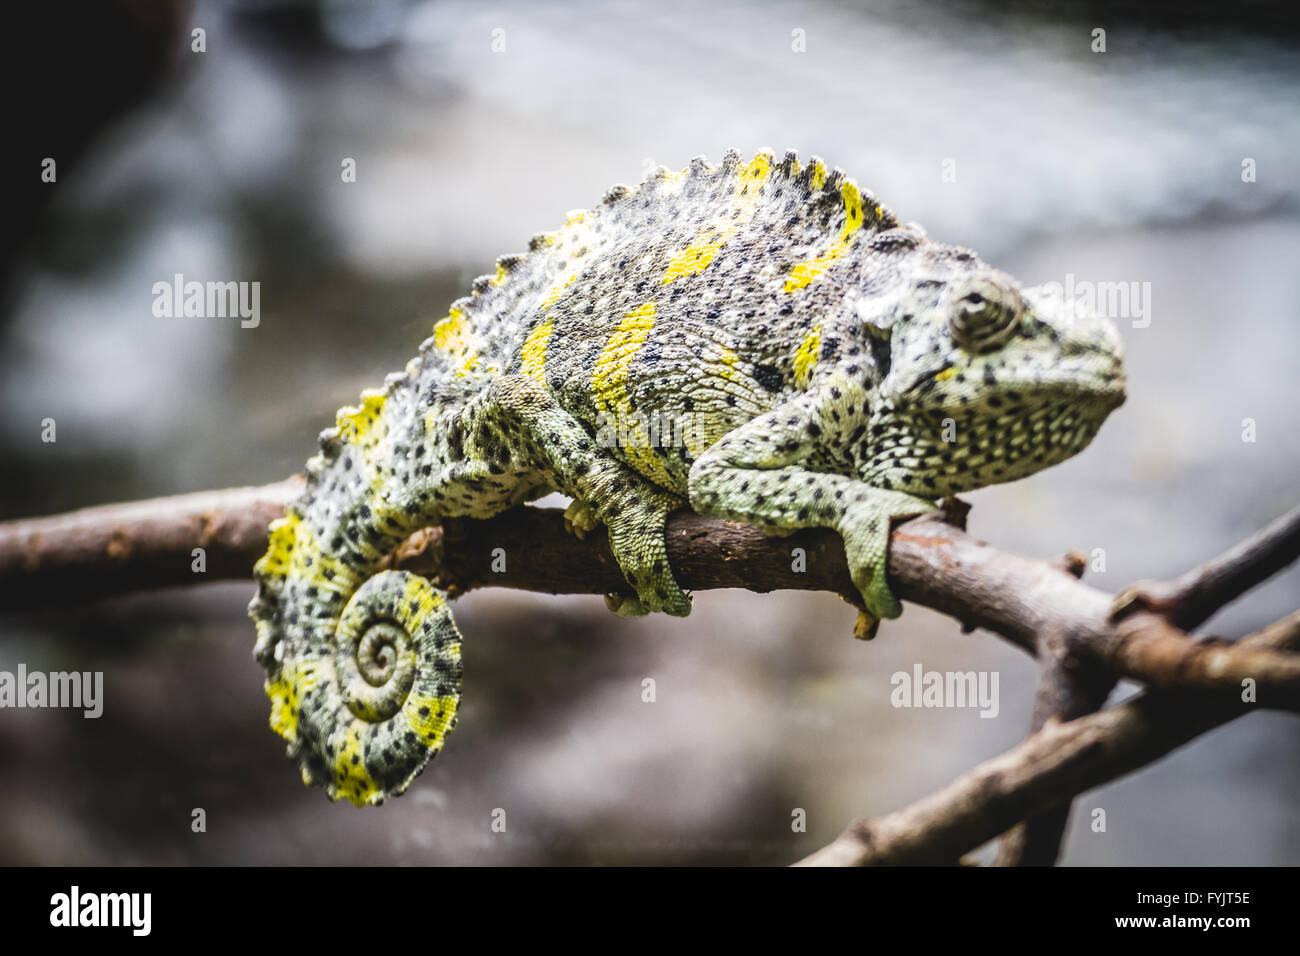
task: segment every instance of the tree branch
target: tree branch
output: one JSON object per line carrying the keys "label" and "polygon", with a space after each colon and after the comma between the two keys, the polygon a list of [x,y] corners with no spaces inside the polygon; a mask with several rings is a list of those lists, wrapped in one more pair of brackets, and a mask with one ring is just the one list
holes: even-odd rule
{"label": "tree branch", "polygon": [[[1131,587],[1120,602],[1077,579],[1083,567],[1076,555],[1059,562],[1033,560],[999,551],[933,514],[899,524],[891,536],[889,574],[899,597],[952,615],[968,630],[984,626],[1044,661],[1031,734],[1020,746],[968,773],[925,800],[875,821],[859,821],[807,863],[949,862],[1021,822],[1002,848],[1002,862],[1048,863],[1055,859],[1073,795],[1142,766],[1249,708],[1240,701],[1243,680],[1254,680],[1260,706],[1300,709],[1300,612],[1235,645],[1215,639],[1192,640],[1172,622],[1204,621],[1215,601],[1231,599],[1300,555],[1299,508],[1242,544],[1169,585]],[[266,526],[303,487],[298,477],[271,485],[177,496],[0,524],[0,583],[7,608],[29,607],[222,578],[246,578],[266,546]],[[581,541],[566,532],[560,510],[519,508],[485,521],[454,519],[414,535],[390,556],[390,564],[426,574],[453,595],[486,585],[555,593],[625,592],[626,586],[602,530]],[[679,581],[687,589],[738,587],[762,592],[783,588],[832,591],[856,602],[839,537],[827,530],[806,530],[784,538],[768,537],[754,527],[678,512],[667,523],[667,552]],[[1121,675],[1144,681],[1154,689],[1118,707],[1094,713]],[[195,573],[193,548],[205,549],[206,571]],[[947,502],[949,522],[963,515],[961,502]],[[506,568],[495,571],[502,549]]]}
{"label": "tree branch", "polygon": [[1112,614],[1117,619],[1137,609],[1144,609],[1164,616],[1176,627],[1188,631],[1195,629],[1220,608],[1290,564],[1300,552],[1300,506],[1297,506],[1248,539],[1171,581],[1140,581],[1124,590],[1116,600]]}
{"label": "tree branch", "polygon": [[[144,589],[199,583],[212,579],[250,578],[253,563],[267,547],[267,526],[302,489],[301,476],[268,486],[226,489],[88,508],[60,515],[0,523],[0,593],[6,610],[63,605]],[[193,548],[204,548],[206,572],[200,575],[193,570]]]}
{"label": "tree branch", "polygon": [[[801,865],[853,866],[948,863],[973,847],[978,847],[1026,816],[1149,764],[1205,732],[1247,712],[1253,706],[1237,700],[1206,701],[1184,692],[1152,691],[1115,707],[1065,723],[1052,722],[1011,750],[980,765],[933,794],[901,810],[878,819],[854,821],[835,841],[801,861]],[[1299,611],[1239,643],[1244,649],[1292,652],[1300,648],[1300,615]]]}
{"label": "tree branch", "polygon": [[[1162,687],[1198,687],[1208,691],[1233,689],[1250,676],[1273,706],[1300,707],[1300,667],[1291,657],[1192,640],[1150,610],[1112,617],[1112,597],[1080,581],[1056,563],[1029,559],[994,549],[931,514],[896,526],[891,539],[889,573],[900,597],[958,618],[965,628],[986,627],[1033,654],[1040,634],[1062,634],[1069,652],[1080,661],[1099,662],[1111,672]],[[240,488],[85,509],[70,514],[0,524],[0,586],[10,609],[86,599],[140,589],[247,576],[266,545],[265,527],[300,489],[300,477],[259,488]],[[625,593],[626,586],[601,529],[582,541],[566,533],[558,509],[519,508],[485,521],[454,519],[416,535],[395,553],[396,565],[426,574],[454,595],[486,585],[554,593]],[[750,525],[705,518],[685,510],[670,516],[666,547],[679,582],[689,590],[736,587],[763,592],[778,589],[827,590],[856,601],[838,535],[823,529],[805,530],[785,538],[769,537]],[[1263,566],[1280,567],[1300,553],[1300,536],[1289,533],[1290,516],[1213,563],[1220,593],[1235,592]],[[192,548],[206,549],[206,573],[194,573]],[[508,556],[505,571],[493,571],[498,548]]]}
{"label": "tree branch", "polygon": [[[1116,682],[1114,675],[1073,655],[1060,635],[1050,634],[1040,641],[1041,671],[1031,721],[1031,735],[1049,726],[1072,720],[1097,711],[1102,707]],[[997,860],[998,866],[1051,866],[1057,859],[1070,814],[1069,800],[1033,815],[1004,835]]]}

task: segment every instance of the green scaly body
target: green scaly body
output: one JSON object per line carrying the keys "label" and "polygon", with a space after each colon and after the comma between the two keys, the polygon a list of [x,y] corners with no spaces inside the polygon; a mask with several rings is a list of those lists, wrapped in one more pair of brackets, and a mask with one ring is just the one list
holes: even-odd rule
{"label": "green scaly body", "polygon": [[412,532],[450,516],[486,517],[557,490],[575,499],[567,515],[580,531],[604,524],[631,592],[612,602],[620,614],[689,613],[690,601],[673,580],[662,536],[667,515],[681,506],[778,530],[818,526],[837,529],[867,612],[878,620],[901,613],[884,577],[890,519],[929,510],[939,496],[1023,477],[1080,451],[1125,395],[1118,338],[1112,325],[988,267],[969,251],[931,241],[914,225],[905,226],[837,170],[761,153],[747,164],[730,152],[717,168],[698,158],[679,174],[660,169],[637,188],[614,187],[595,210],[571,214],[562,230],[534,237],[527,254],[505,257],[438,325],[412,361],[322,435],[322,453],[308,462],[308,489],[272,527],[270,550],[255,568],[260,590],[249,610],[258,627],[257,657],[267,670],[273,722],[308,781],[361,805],[403,792],[454,727],[460,684],[460,639],[441,593],[414,574],[379,570],[386,555]]}

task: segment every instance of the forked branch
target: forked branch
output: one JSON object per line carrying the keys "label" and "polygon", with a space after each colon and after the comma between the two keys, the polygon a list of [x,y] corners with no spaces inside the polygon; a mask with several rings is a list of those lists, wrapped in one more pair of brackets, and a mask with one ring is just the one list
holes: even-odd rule
{"label": "forked branch", "polygon": [[[955,617],[965,627],[991,630],[1044,662],[1030,738],[912,806],[874,821],[860,821],[806,863],[946,863],[1015,826],[1003,849],[1002,863],[1048,863],[1055,858],[1070,801],[1077,794],[1155,760],[1205,731],[1258,706],[1300,711],[1300,612],[1241,642],[1192,638],[1184,631],[1300,556],[1300,507],[1249,539],[1173,582],[1136,584],[1116,598],[1079,580],[1080,562],[1033,560],[997,550],[950,523],[965,514],[960,502],[947,502],[946,511],[900,523],[891,536],[889,574],[898,596]],[[266,546],[266,526],[300,490],[300,477],[275,484],[164,498],[0,524],[0,588],[6,610],[32,608],[153,588],[248,576]],[[454,519],[413,536],[390,557],[393,565],[425,574],[453,595],[486,585],[555,593],[622,593],[626,586],[601,531],[581,541],[566,532],[561,511],[524,507],[485,521]],[[684,511],[669,518],[667,550],[680,585],[689,590],[721,588],[826,590],[855,600],[841,542],[831,531],[811,530],[775,539],[748,525],[709,519]],[[1121,676],[1145,683],[1150,691],[1121,705],[1097,711]],[[510,556],[503,571],[494,570],[498,548]],[[1258,703],[1242,702],[1247,684]]]}

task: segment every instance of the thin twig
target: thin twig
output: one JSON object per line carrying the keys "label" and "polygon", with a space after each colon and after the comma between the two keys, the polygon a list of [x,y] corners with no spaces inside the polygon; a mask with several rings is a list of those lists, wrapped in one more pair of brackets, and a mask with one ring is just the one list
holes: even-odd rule
{"label": "thin twig", "polygon": [[[1050,725],[1070,721],[1097,711],[1103,704],[1116,683],[1114,675],[1094,664],[1089,664],[1072,654],[1059,634],[1051,634],[1040,640],[1041,669],[1031,722],[1031,735]],[[1059,855],[1071,808],[1069,800],[1033,815],[1003,836],[997,860],[998,866],[1051,866]]]}
{"label": "thin twig", "polygon": [[1164,616],[1176,627],[1186,631],[1194,630],[1220,608],[1290,564],[1300,553],[1300,506],[1297,506],[1246,540],[1171,581],[1140,581],[1126,589],[1117,598],[1113,612],[1117,618],[1137,609],[1145,609]]}
{"label": "thin twig", "polygon": [[[1112,708],[1065,723],[1051,723],[1013,749],[974,768],[940,790],[906,808],[877,819],[855,821],[835,841],[801,861],[801,865],[943,864],[982,844],[1033,813],[1147,765],[1203,733],[1249,711],[1253,706],[1238,699],[1208,702],[1184,692],[1151,691]],[[1290,653],[1300,647],[1300,611],[1239,643],[1247,649]]]}

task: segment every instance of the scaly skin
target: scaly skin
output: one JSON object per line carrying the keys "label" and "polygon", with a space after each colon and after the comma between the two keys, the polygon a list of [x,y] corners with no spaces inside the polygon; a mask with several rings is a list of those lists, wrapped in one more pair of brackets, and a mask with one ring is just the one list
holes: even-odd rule
{"label": "scaly skin", "polygon": [[416,358],[322,435],[322,453],[308,462],[308,488],[271,529],[271,548],[255,569],[260,586],[249,612],[258,625],[257,658],[267,670],[273,728],[285,737],[306,781],[360,805],[402,793],[454,728],[460,685],[460,639],[441,594],[415,575],[379,570],[383,558],[410,533],[449,516],[487,517],[557,489],[575,500],[565,517],[577,534],[604,524],[632,594],[610,599],[618,614],[689,613],[690,601],[674,581],[663,541],[666,517],[679,506],[780,531],[819,526],[837,530],[867,613],[878,619],[901,613],[885,577],[890,520],[932,509],[938,497],[1026,476],[1081,451],[1124,395],[1118,336],[1107,320],[1073,312],[985,265],[969,251],[933,242],[916,226],[905,226],[837,170],[761,153],[747,164],[731,152],[717,168],[698,158],[679,174],[660,169],[637,188],[614,187],[596,210],[571,214],[564,229],[535,237],[526,255],[505,257],[436,327]]}

